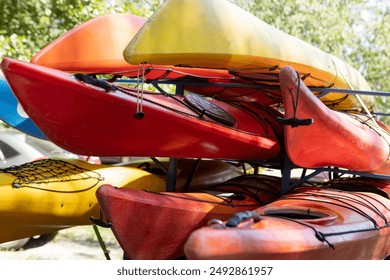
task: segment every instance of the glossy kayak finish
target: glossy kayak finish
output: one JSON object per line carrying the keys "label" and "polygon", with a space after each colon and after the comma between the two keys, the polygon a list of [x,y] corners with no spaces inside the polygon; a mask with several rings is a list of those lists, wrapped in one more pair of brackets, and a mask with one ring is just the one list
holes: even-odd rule
{"label": "glossy kayak finish", "polygon": [[131,77],[135,77],[143,75],[147,81],[163,78],[175,79],[188,76],[200,78],[212,78],[224,79],[225,82],[235,78],[226,71],[218,70],[176,68],[171,66],[151,65],[144,65],[140,67],[137,65],[131,65],[126,62],[123,56],[123,51],[129,42],[146,21],[145,19],[131,14],[108,14],[110,15],[99,16],[83,23],[63,34],[34,55],[30,62],[35,64],[73,73],[81,73],[94,74],[98,73],[117,74],[125,75]]}
{"label": "glossy kayak finish", "polygon": [[119,188],[143,188],[156,191],[164,191],[166,185],[165,180],[157,176],[137,168],[90,164],[81,160],[67,159],[47,159],[0,170],[0,243],[12,240],[43,234],[78,225],[90,225],[90,216],[99,217],[100,213],[100,208],[95,195],[96,190],[103,184],[114,184]]}
{"label": "glossy kayak finish", "polygon": [[[31,118],[52,142],[65,149],[78,154],[100,156],[162,156],[182,158],[201,158],[255,160],[273,159],[279,156],[280,148],[274,127],[278,126],[275,117],[279,115],[275,110],[258,108],[263,114],[274,116],[268,119],[263,116],[224,102],[202,100],[208,109],[204,115],[185,103],[182,98],[147,92],[119,86],[119,90],[108,91],[77,80],[74,76],[61,71],[4,57],[1,67],[12,89]],[[210,108],[217,110],[217,115],[222,111],[234,117],[237,122],[231,127],[210,118],[208,113]]]}
{"label": "glossy kayak finish", "polygon": [[335,166],[349,169],[355,171],[372,171],[377,169],[384,165],[388,159],[389,153],[389,135],[383,128],[375,127],[365,115],[351,115],[329,109],[311,92],[297,74],[292,67],[284,67],[280,73],[280,78],[285,114],[284,118],[293,120],[294,118],[314,121],[309,125],[301,125],[297,122],[293,122],[285,125],[284,132],[286,151],[291,161],[298,166],[309,168],[316,168],[326,166]]}
{"label": "glossy kayak finish", "polygon": [[12,92],[12,91],[1,70],[0,71],[0,119],[9,125],[19,130],[20,131],[35,137],[43,139],[46,139],[46,137],[35,124],[27,115]]}
{"label": "glossy kayak finish", "polygon": [[273,201],[279,197],[280,178],[261,176],[243,176],[228,181],[222,184],[194,193],[183,193],[149,192],[134,190],[121,190],[109,185],[103,185],[97,191],[96,195],[106,218],[112,225],[112,230],[127,256],[132,259],[175,259],[183,256],[183,246],[186,240],[193,230],[206,225],[208,220],[213,218],[224,219],[239,211],[253,210],[259,206]]}
{"label": "glossy kayak finish", "polygon": [[257,220],[249,219],[235,227],[226,228],[216,225],[199,229],[190,236],[185,245],[186,256],[190,259],[279,259],[312,260],[321,259],[325,260],[358,259],[382,259],[390,254],[390,229],[389,225],[390,215],[390,203],[389,199],[377,194],[368,192],[349,192],[330,189],[323,189],[308,187],[302,187],[274,202],[259,208],[255,211]]}
{"label": "glossy kayak finish", "polygon": [[109,73],[127,70],[131,67],[123,58],[123,50],[129,42],[145,22],[146,20],[138,16],[127,14],[109,14],[111,15],[100,16],[83,23],[62,35],[33,56],[31,62],[37,64],[65,71],[84,73]]}
{"label": "glossy kayak finish", "polygon": [[[42,49],[31,59],[32,63],[68,72],[94,74],[105,73],[143,79],[147,82],[163,79],[180,80],[188,80],[192,82],[211,83],[242,83],[248,85],[248,81],[230,73],[226,70],[221,70],[198,68],[175,67],[170,65],[131,65],[126,62],[123,56],[123,50],[146,20],[130,14],[109,14],[111,15],[100,16],[83,23],[60,36]],[[254,88],[238,88],[222,86],[218,87],[205,85],[199,86],[189,86],[185,85],[184,89],[213,97],[217,95],[219,100],[256,102],[263,104],[273,104],[281,101],[280,91],[270,90],[261,90]]]}
{"label": "glossy kayak finish", "polygon": [[[256,17],[225,0],[170,0],[164,2],[145,24],[130,42],[124,52],[125,59],[131,64],[149,63],[227,69],[254,79],[264,77],[262,83],[270,83],[275,82],[273,73],[277,73],[283,67],[288,65],[292,66],[303,75],[308,74],[305,81],[309,86],[369,90],[369,85],[357,70],[339,59],[299,39],[289,35],[267,24]],[[336,107],[342,109],[361,106],[354,96],[349,96]],[[323,99],[334,100],[347,97],[343,94],[334,93]]]}

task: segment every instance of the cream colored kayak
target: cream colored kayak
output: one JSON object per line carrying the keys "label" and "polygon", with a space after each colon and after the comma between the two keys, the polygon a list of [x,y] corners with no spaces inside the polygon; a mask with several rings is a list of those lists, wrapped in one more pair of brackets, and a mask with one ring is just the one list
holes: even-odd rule
{"label": "cream colored kayak", "polygon": [[[305,85],[317,87],[331,87],[349,89],[370,90],[370,86],[357,70],[345,62],[297,38],[287,34],[269,25],[258,18],[225,0],[167,0],[144,25],[124,50],[124,58],[131,64],[145,63],[228,69],[258,80],[264,83],[275,84],[275,76],[271,73],[278,73],[281,68],[288,65],[293,67],[305,78]],[[361,106],[356,97],[338,93],[332,93],[327,95],[321,100],[340,109],[353,109]],[[372,98],[366,98],[367,107],[373,106]]]}

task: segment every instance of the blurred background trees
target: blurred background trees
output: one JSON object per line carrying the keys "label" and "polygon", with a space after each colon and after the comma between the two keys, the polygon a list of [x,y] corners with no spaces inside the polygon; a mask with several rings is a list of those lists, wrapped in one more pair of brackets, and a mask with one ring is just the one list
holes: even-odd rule
{"label": "blurred background trees", "polygon": [[112,13],[131,13],[137,15],[146,17],[150,15],[155,8],[159,6],[161,1],[152,0],[148,1],[137,0],[133,1],[81,0],[32,0],[28,1],[12,0],[0,0],[0,57],[6,56],[28,61],[33,55],[50,42],[62,34],[79,24],[97,16]]}
{"label": "blurred background trees", "polygon": [[[389,67],[390,63],[390,46],[389,42],[390,26],[390,2],[386,0],[343,0],[337,1],[327,0],[229,0],[275,27],[312,44],[346,61],[359,70],[369,83],[373,90],[390,91]],[[68,30],[85,21],[100,15],[112,13],[130,13],[148,18],[164,0],[33,0],[29,1],[9,0],[0,0],[0,57],[7,56],[28,61],[33,55],[47,44]],[[377,98],[380,111],[390,112],[390,105],[386,104],[386,98]]]}

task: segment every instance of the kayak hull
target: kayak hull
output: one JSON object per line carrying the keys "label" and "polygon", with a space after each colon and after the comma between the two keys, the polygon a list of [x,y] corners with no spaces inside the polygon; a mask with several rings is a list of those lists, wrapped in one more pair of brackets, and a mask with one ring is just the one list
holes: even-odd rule
{"label": "kayak hull", "polygon": [[118,188],[137,188],[141,186],[147,189],[158,191],[164,191],[166,185],[165,180],[157,176],[137,168],[90,164],[84,161],[69,159],[46,159],[1,170],[0,201],[0,243],[27,237],[43,234],[78,225],[90,225],[90,216],[99,217],[100,209],[95,194],[97,188],[106,183],[116,184]]}
{"label": "kayak hull", "polygon": [[[31,62],[32,63],[65,71],[81,73],[114,73],[129,70],[130,66],[124,59],[122,53],[127,44],[147,20],[134,15],[126,14],[111,14],[94,18],[79,25],[50,43],[32,57]],[[133,66],[132,68],[138,68]]]}
{"label": "kayak hull", "polygon": [[[224,86],[208,86],[203,83],[223,83],[227,84],[242,83],[249,86],[248,81],[233,74],[226,70],[220,70],[201,68],[193,68],[177,67],[170,65],[132,65],[127,63],[123,56],[123,50],[136,33],[142,26],[146,20],[130,14],[111,14],[94,18],[79,25],[58,37],[33,56],[30,62],[36,64],[68,72],[94,74],[104,73],[143,79],[148,82],[161,79],[168,80],[183,80],[190,81],[193,85],[184,85],[185,90],[210,96],[218,96],[218,100],[241,101],[249,101],[264,104],[272,104],[281,100],[280,90],[261,90],[254,88],[239,88]],[[196,83],[202,83],[202,86],[196,86]],[[107,44],[108,39],[111,43]]]}
{"label": "kayak hull", "polygon": [[317,168],[325,166],[335,166],[349,169],[355,171],[373,171],[385,164],[389,156],[389,135],[383,128],[377,127],[365,115],[349,114],[332,110],[325,106],[307,87],[297,74],[292,67],[284,67],[280,73],[281,88],[285,112],[284,118],[292,120],[295,118],[305,120],[313,120],[310,125],[301,125],[294,121],[290,124],[285,124],[284,131],[286,150],[291,161],[298,166],[309,168]]}
{"label": "kayak hull", "polygon": [[25,133],[38,138],[42,139],[46,139],[46,137],[24,111],[23,109],[14,95],[1,70],[0,71],[0,119],[9,125]]}
{"label": "kayak hull", "polygon": [[[289,65],[294,67],[301,75],[306,75],[306,83],[310,86],[370,90],[368,83],[355,68],[335,57],[297,38],[287,34],[269,25],[258,18],[225,0],[202,1],[180,0],[170,0],[163,3],[160,7],[142,27],[124,50],[124,57],[131,64],[148,63],[226,69],[241,75],[247,75],[254,80],[266,76],[272,79],[267,83],[276,83],[272,78],[272,74],[278,73],[281,68]],[[345,109],[362,106],[354,96],[346,96],[342,94],[333,93],[324,98],[324,101],[347,99],[335,105],[338,109]],[[375,103],[370,96],[370,106]]]}
{"label": "kayak hull", "polygon": [[30,117],[51,141],[65,149],[78,154],[100,156],[153,156],[185,158],[202,158],[252,160],[272,159],[279,156],[280,146],[273,127],[278,125],[274,118],[279,114],[275,111],[263,110],[263,114],[272,115],[271,119],[256,115],[228,103],[217,101],[200,101],[209,107],[216,108],[218,114],[222,111],[231,115],[238,121],[232,126],[228,126],[205,116],[183,102],[183,98],[143,91],[142,95],[134,89],[122,87],[118,90],[108,92],[77,80],[71,75],[61,71],[4,57],[1,67],[13,91]]}
{"label": "kayak hull", "polygon": [[213,226],[205,227],[193,232],[185,244],[185,254],[190,259],[280,259],[310,260],[373,259],[383,259],[390,254],[389,240],[390,236],[389,220],[390,216],[390,203],[389,199],[374,193],[362,192],[348,192],[329,189],[308,188],[304,187],[282,197],[278,200],[265,206],[258,208],[255,212],[260,215],[260,220],[249,219],[235,227],[228,228]]}
{"label": "kayak hull", "polygon": [[[271,202],[279,196],[279,189],[280,179],[276,178],[250,177],[245,180],[245,175],[196,193],[183,193],[149,192],[133,190],[123,191],[110,185],[103,185],[98,189],[96,194],[106,219],[111,223],[113,232],[127,256],[132,259],[175,259],[183,256],[183,246],[187,238],[193,230],[206,225],[208,220],[215,218],[224,219],[239,211],[253,210],[259,205]],[[252,181],[252,186],[247,185],[248,181]]]}

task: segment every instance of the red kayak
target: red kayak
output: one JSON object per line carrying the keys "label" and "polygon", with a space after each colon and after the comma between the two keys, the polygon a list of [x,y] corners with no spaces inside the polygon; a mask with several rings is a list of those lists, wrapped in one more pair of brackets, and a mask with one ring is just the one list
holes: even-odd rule
{"label": "red kayak", "polygon": [[390,254],[390,201],[388,195],[390,188],[388,182],[386,187],[382,187],[386,197],[376,193],[368,192],[366,188],[361,188],[352,180],[349,184],[355,191],[345,191],[333,189],[323,189],[316,187],[301,187],[273,202],[256,210],[236,214],[225,222],[214,222],[209,226],[194,231],[186,242],[184,250],[188,259],[269,259],[322,260],[357,259],[383,259]]}
{"label": "red kayak", "polygon": [[236,212],[251,210],[275,200],[279,197],[279,191],[280,179],[275,177],[259,176],[243,176],[228,181],[222,184],[194,193],[180,193],[137,191],[123,191],[110,185],[101,186],[97,191],[96,195],[106,218],[111,224],[113,232],[127,256],[132,259],[175,259],[183,256],[183,246],[186,240],[193,230],[206,225],[208,220],[216,218],[221,219],[226,219]]}
{"label": "red kayak", "polygon": [[284,134],[287,153],[292,162],[299,166],[307,168],[317,168],[325,166],[335,166],[357,171],[366,172],[376,170],[385,164],[389,157],[389,133],[381,127],[375,125],[366,115],[349,114],[332,110],[325,106],[306,86],[292,67],[284,67],[280,73],[281,87],[285,109],[284,124]]}
{"label": "red kayak", "polygon": [[100,156],[153,156],[185,158],[204,158],[250,160],[269,160],[279,156],[280,148],[277,132],[279,125],[274,119],[281,114],[268,107],[257,105],[255,114],[252,109],[219,101],[211,101],[194,94],[190,94],[184,97],[147,91],[120,86],[115,86],[100,80],[80,75],[76,77],[65,72],[4,57],[1,67],[14,93],[29,116],[52,142],[71,152],[78,154]]}

